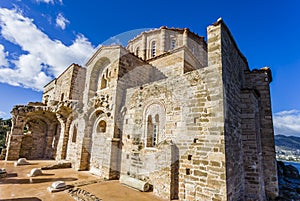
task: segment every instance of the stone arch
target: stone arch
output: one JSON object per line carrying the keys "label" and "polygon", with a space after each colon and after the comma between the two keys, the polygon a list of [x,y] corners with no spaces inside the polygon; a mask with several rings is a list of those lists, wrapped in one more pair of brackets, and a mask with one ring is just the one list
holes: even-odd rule
{"label": "stone arch", "polygon": [[49,125],[44,119],[40,118],[30,118],[24,123],[24,127],[26,127],[26,129],[23,136],[21,144],[21,148],[20,150],[19,157],[21,157],[29,159],[42,159],[47,158],[45,154],[47,147],[47,139],[48,135]]}
{"label": "stone arch", "polygon": [[[81,163],[84,164],[82,169],[86,169],[86,170],[90,169],[91,164],[91,155],[93,147],[93,136],[95,125],[97,125],[97,120],[102,117],[107,117],[106,112],[109,112],[104,108],[100,107],[95,110],[89,112],[90,115],[86,117],[86,125],[83,138],[83,143],[81,157]],[[105,119],[106,121],[107,124],[107,119]]]}
{"label": "stone arch", "polygon": [[155,100],[153,101],[149,101],[144,108],[143,119],[144,134],[143,134],[146,147],[154,147],[161,141],[165,139],[166,139],[165,133],[166,115],[166,111],[164,103],[163,103],[159,101]]}
{"label": "stone arch", "polygon": [[[75,120],[70,123],[69,136],[70,139],[68,140],[73,143],[76,143],[77,139],[78,131],[78,122],[79,121]],[[73,119],[74,118],[70,119],[73,120]]]}
{"label": "stone arch", "polygon": [[[101,78],[105,79],[107,82],[106,74],[104,77],[105,71],[111,62],[107,57],[102,57],[96,62],[92,69],[90,74],[88,78],[89,82],[89,88],[88,97],[89,99],[94,96],[97,91],[99,84],[101,85]],[[107,86],[107,83],[106,84]]]}
{"label": "stone arch", "polygon": [[109,166],[110,161],[109,157],[111,149],[110,148],[110,144],[109,140],[110,138],[108,128],[107,128],[109,123],[108,118],[108,116],[104,113],[98,114],[100,115],[96,115],[93,123],[92,130],[90,148],[91,152],[90,153],[90,162],[89,160],[90,171],[98,175],[103,176],[104,169]]}
{"label": "stone arch", "polygon": [[[28,126],[28,133],[24,134],[21,145],[20,154],[21,158],[24,154],[22,150],[27,149],[27,153],[24,155],[29,155],[25,158],[31,159],[29,158],[36,159],[54,159],[56,152],[60,130],[59,122],[56,117],[55,113],[48,111],[31,111],[26,114],[23,123],[23,128]],[[32,136],[33,143],[31,150],[31,155],[29,152],[30,148],[28,148],[26,141],[28,142]],[[36,150],[38,150],[38,153],[33,153]],[[37,139],[38,143],[35,145]]]}
{"label": "stone arch", "polygon": [[77,142],[78,140],[81,141],[78,138],[79,133],[78,132],[79,128],[78,127],[78,119],[73,120],[74,118],[75,117],[70,117],[70,120],[66,122],[69,122],[70,126],[66,126],[69,127],[68,136],[68,141],[65,142],[67,143],[66,150],[66,159],[72,161],[73,163],[76,159],[76,154]]}

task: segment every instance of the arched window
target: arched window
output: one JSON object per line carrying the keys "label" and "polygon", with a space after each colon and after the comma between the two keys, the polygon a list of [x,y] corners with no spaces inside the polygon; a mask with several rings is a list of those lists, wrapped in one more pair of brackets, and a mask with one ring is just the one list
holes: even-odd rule
{"label": "arched window", "polygon": [[176,48],[176,40],[174,39],[171,40],[171,45],[170,49],[172,50]]}
{"label": "arched window", "polygon": [[156,103],[154,103],[145,108],[144,119],[144,124],[145,128],[144,133],[145,147],[155,147],[159,142],[164,140],[165,139],[166,139],[165,131],[166,115],[164,107],[160,104]]}
{"label": "arched window", "polygon": [[139,47],[137,47],[136,50],[135,55],[138,56],[139,56]]}
{"label": "arched window", "polygon": [[76,142],[77,134],[77,128],[74,124],[72,139],[72,142],[75,143]]}
{"label": "arched window", "polygon": [[103,133],[106,132],[106,126],[107,126],[105,121],[103,120],[101,120],[98,124],[97,128],[97,132]]}
{"label": "arched window", "polygon": [[151,57],[155,57],[156,55],[156,41],[152,41],[151,46]]}

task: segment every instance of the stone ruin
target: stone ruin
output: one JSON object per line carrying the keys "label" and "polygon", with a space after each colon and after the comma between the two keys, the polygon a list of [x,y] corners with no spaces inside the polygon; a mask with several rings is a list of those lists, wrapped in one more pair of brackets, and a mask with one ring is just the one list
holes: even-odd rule
{"label": "stone ruin", "polygon": [[201,200],[223,201],[228,200],[260,200],[275,199],[278,195],[278,184],[270,94],[271,70],[267,67],[251,70],[245,57],[238,48],[237,44],[225,23],[221,19],[207,27],[207,40],[187,29],[170,28],[164,27],[144,32],[129,41],[126,48],[119,45],[101,46],[83,67],[73,63],[58,77],[53,80],[44,87],[42,102],[15,106],[12,110],[12,129],[8,137],[6,160],[16,160],[21,157],[29,159],[52,159],[67,161],[77,170],[87,170],[105,179],[118,179],[124,175],[151,184],[155,195],[165,199],[176,199],[188,201]]}

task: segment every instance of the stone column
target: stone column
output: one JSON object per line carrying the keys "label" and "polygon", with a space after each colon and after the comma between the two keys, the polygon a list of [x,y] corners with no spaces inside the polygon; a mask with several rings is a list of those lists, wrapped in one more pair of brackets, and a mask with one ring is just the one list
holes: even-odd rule
{"label": "stone column", "polygon": [[13,114],[14,115],[12,119],[12,126],[10,135],[8,137],[7,149],[6,158],[4,159],[9,160],[15,160],[19,159],[19,155],[21,147],[23,135],[23,126],[24,128],[23,118]]}
{"label": "stone column", "polygon": [[183,34],[183,46],[188,47],[188,35],[189,29],[185,28]]}
{"label": "stone column", "polygon": [[165,48],[166,40],[166,31],[165,27],[162,27],[161,30],[160,38],[161,44],[160,43],[161,49],[160,55],[161,54],[162,54],[166,52],[166,46]]}
{"label": "stone column", "polygon": [[145,32],[142,36],[142,49],[141,47],[142,55],[142,59],[145,60],[147,59],[147,55],[146,57],[147,51],[147,40]]}
{"label": "stone column", "polygon": [[68,140],[69,127],[70,121],[69,123],[69,118],[65,118],[63,115],[57,114],[57,118],[59,121],[61,125],[61,131],[59,137],[58,146],[57,144],[57,149],[56,160],[64,160],[66,157],[67,146]]}

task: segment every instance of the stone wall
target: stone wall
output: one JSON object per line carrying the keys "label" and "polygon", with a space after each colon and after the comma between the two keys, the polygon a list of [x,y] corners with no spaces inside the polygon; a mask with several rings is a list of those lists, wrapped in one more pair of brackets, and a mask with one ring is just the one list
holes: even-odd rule
{"label": "stone wall", "polygon": [[259,113],[259,103],[260,95],[258,91],[254,89],[243,89],[241,92],[241,105],[242,131],[242,142],[244,170],[245,184],[245,200],[266,200],[266,197],[263,172],[262,159],[261,135],[260,131],[261,129]]}
{"label": "stone wall", "polygon": [[8,138],[8,145],[7,149],[6,160],[16,160],[20,157],[25,157],[29,159],[53,159],[55,155],[55,151],[57,142],[56,129],[58,122],[56,118],[55,114],[47,110],[47,107],[43,106],[16,106],[12,111],[13,118],[12,119],[12,127],[11,132]]}
{"label": "stone wall", "polygon": [[57,78],[56,78],[49,83],[44,87],[44,91],[42,101],[44,104],[53,106],[59,102],[59,101],[70,100],[82,100],[83,90],[84,89],[85,77],[86,69],[76,64],[72,64]]}
{"label": "stone wall", "polygon": [[[127,90],[126,105],[125,104],[126,112],[124,119],[122,143],[123,141],[122,158],[122,174],[129,174],[134,177],[147,180],[154,185],[154,192],[158,195],[168,199],[177,197],[188,200],[202,199],[208,196],[220,198],[225,194],[225,167],[224,144],[221,131],[223,127],[222,120],[221,100],[218,94],[220,90],[219,86],[208,82],[208,80],[215,79],[217,74],[214,68],[207,67],[200,70],[190,72],[180,76],[165,79],[151,84],[147,84],[140,87]],[[146,134],[147,126],[147,108],[155,104],[161,105],[165,109],[166,119],[165,127],[157,135],[157,146],[152,147],[148,147]],[[162,155],[161,145],[166,141],[171,141],[178,151],[177,155],[170,151],[168,156],[162,157],[156,157]],[[199,139],[202,143],[197,144],[198,155],[189,150],[194,148],[193,144],[195,139]],[[207,165],[203,171],[210,177],[205,177],[198,171],[200,162]],[[193,196],[188,193],[192,184]],[[169,182],[174,183],[168,188],[162,187],[169,184]],[[188,155],[192,155],[193,160],[188,160]],[[220,167],[212,167],[217,163]],[[191,161],[196,161],[193,166]],[[198,188],[193,188],[195,184]],[[156,110],[157,114],[161,114]]]}
{"label": "stone wall", "polygon": [[272,116],[271,102],[270,93],[270,87],[269,85],[272,80],[271,72],[269,68],[262,68],[259,70],[255,69],[251,71],[246,71],[246,75],[247,87],[251,87],[257,90],[261,95],[259,101],[259,114],[260,122],[261,130],[260,128],[261,138],[262,154],[263,170],[265,187],[266,195],[274,199],[279,194],[278,185],[277,170],[275,150],[274,135]]}
{"label": "stone wall", "polygon": [[219,29],[221,38],[219,39],[221,43],[219,50],[221,54],[223,87],[224,109],[224,129],[225,141],[227,184],[227,200],[239,200],[243,199],[245,189],[244,185],[245,181],[244,175],[243,162],[242,135],[242,127],[240,103],[241,103],[240,92],[244,87],[244,70],[249,69],[247,62],[237,47],[234,40],[225,24],[221,20],[214,24],[215,29]]}

